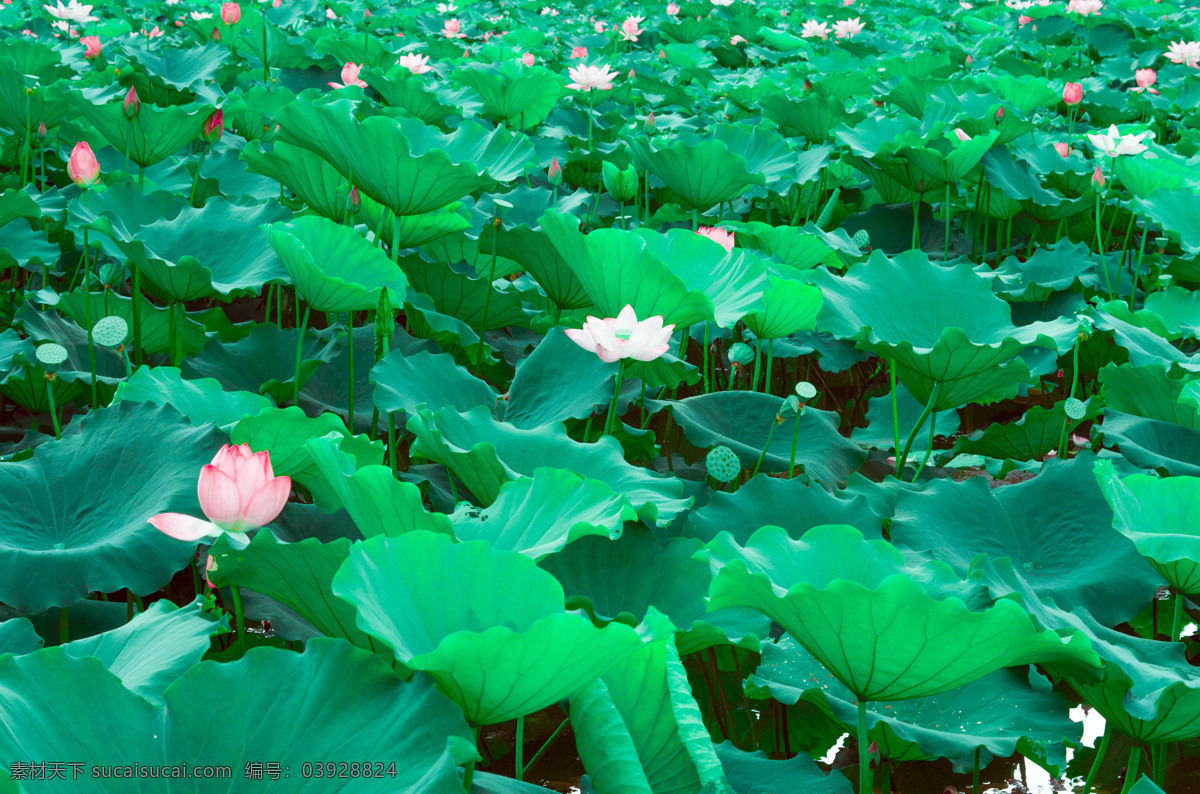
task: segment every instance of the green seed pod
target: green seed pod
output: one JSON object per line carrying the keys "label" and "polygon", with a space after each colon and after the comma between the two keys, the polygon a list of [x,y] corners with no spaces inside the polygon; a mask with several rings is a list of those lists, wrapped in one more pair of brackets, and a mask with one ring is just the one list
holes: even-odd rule
{"label": "green seed pod", "polygon": [[744,368],[750,365],[754,360],[754,351],[750,346],[740,342],[732,345],[729,351],[729,357],[731,362],[735,363]]}
{"label": "green seed pod", "polygon": [[620,202],[626,203],[632,201],[636,198],[638,190],[638,175],[636,170],[631,164],[626,170],[622,170],[612,163],[605,160],[602,164],[602,178],[604,186],[613,198]]}
{"label": "green seed pod", "polygon": [[710,450],[706,457],[705,464],[709,474],[714,480],[724,483],[730,482],[740,474],[741,466],[738,457],[731,449],[723,445],[718,445]]}
{"label": "green seed pod", "polygon": [[852,236],[852,243],[861,250],[867,249],[870,245],[870,237],[868,231],[865,229],[861,229]]}
{"label": "green seed pod", "polygon": [[1064,411],[1067,417],[1074,421],[1082,420],[1086,415],[1086,407],[1083,401],[1073,397],[1067,399],[1064,404]]}
{"label": "green seed pod", "polygon": [[809,401],[816,397],[818,392],[814,385],[806,381],[801,381],[795,387],[795,393],[802,401]]}
{"label": "green seed pod", "polygon": [[778,412],[778,416],[785,420],[793,418],[798,415],[801,409],[799,398],[793,395],[786,398],[783,402]]}
{"label": "green seed pod", "polygon": [[114,316],[107,316],[99,320],[93,327],[92,337],[95,343],[108,348],[117,348],[125,342],[129,332],[129,325],[122,317]]}
{"label": "green seed pod", "polygon": [[35,356],[39,364],[49,373],[54,373],[68,359],[68,352],[66,348],[56,343],[51,342],[38,346],[35,352]]}

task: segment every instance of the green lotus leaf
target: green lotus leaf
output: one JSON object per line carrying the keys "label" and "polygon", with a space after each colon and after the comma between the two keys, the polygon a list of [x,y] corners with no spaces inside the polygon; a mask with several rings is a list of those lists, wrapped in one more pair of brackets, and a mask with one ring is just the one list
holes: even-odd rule
{"label": "green lotus leaf", "polygon": [[582,539],[541,560],[540,567],[552,573],[562,585],[568,596],[568,605],[582,607],[599,620],[618,620],[632,624],[640,623],[655,609],[663,611],[679,632],[674,639],[681,653],[692,653],[717,644],[735,643],[757,651],[759,639],[769,636],[768,620],[757,610],[737,607],[706,614],[704,601],[712,576],[707,564],[693,557],[703,544],[695,539],[674,538],[660,544],[649,531],[639,528],[632,528],[615,541],[597,537]]}
{"label": "green lotus leaf", "polygon": [[445,263],[429,261],[419,254],[401,257],[400,264],[412,289],[427,296],[439,312],[451,316],[474,330],[495,330],[511,326],[529,326],[531,319],[525,303],[538,299],[536,292],[520,293],[517,286],[503,279],[492,280],[485,275],[475,278],[447,267]]}
{"label": "green lotus leaf", "polygon": [[1172,239],[1178,238],[1180,246],[1190,254],[1200,253],[1200,232],[1195,225],[1195,219],[1200,211],[1200,200],[1195,189],[1184,188],[1175,190],[1159,188],[1146,197],[1136,197],[1134,203],[1143,213],[1169,233]]}
{"label": "green lotus leaf", "polygon": [[143,168],[162,161],[201,136],[202,126],[212,111],[211,107],[203,105],[191,111],[181,106],[158,107],[143,101],[137,114],[130,118],[126,117],[120,92],[103,91],[96,93],[86,90],[81,93],[69,94],[75,106],[85,118],[113,148],[128,155],[129,159]]}
{"label": "green lotus leaf", "polygon": [[354,645],[390,660],[394,656],[390,647],[356,627],[354,607],[332,596],[330,588],[334,575],[350,555],[351,541],[342,537],[325,543],[311,537],[294,543],[282,543],[268,530],[258,532],[245,549],[235,549],[222,537],[210,549],[211,568],[208,573],[209,579],[216,587],[236,586],[267,596],[292,610],[310,624],[319,635],[347,640]]}
{"label": "green lotus leaf", "polygon": [[763,115],[778,124],[782,133],[789,136],[802,135],[811,143],[826,142],[834,128],[844,123],[852,126],[863,118],[863,113],[847,109],[844,98],[822,96],[816,93],[796,99],[781,92],[765,96],[760,104]]}
{"label": "green lotus leaf", "polygon": [[665,524],[691,505],[691,498],[685,498],[683,484],[680,480],[660,476],[626,463],[619,443],[611,435],[589,445],[569,439],[561,423],[530,429],[521,429],[494,419],[487,407],[479,406],[464,414],[445,408],[434,413],[424,408],[408,420],[407,429],[418,437],[410,452],[444,464],[485,505],[495,501],[504,482],[522,475],[531,476],[537,468],[557,468],[565,461],[571,461],[571,470],[585,477],[603,482],[628,498],[644,520]]}
{"label": "green lotus leaf", "polygon": [[1105,409],[1100,431],[1105,446],[1118,446],[1122,456],[1130,463],[1140,468],[1164,470],[1173,475],[1200,476],[1200,431],[1182,427],[1177,424]]}
{"label": "green lotus leaf", "polygon": [[516,129],[525,129],[539,125],[554,108],[564,89],[564,84],[561,77],[542,66],[526,67],[511,59],[497,65],[470,63],[452,73],[452,82],[471,87],[483,100],[482,116],[498,123],[515,120]]}
{"label": "green lotus leaf", "polygon": [[[127,344],[132,348],[132,323],[134,299],[108,290],[101,292],[85,292],[82,287],[58,296],[55,306],[62,316],[72,318],[84,331],[84,345],[86,345],[86,328],[89,315],[93,325],[104,316],[115,316],[125,320],[131,331]],[[142,295],[139,302],[141,333],[141,350],[150,353],[170,353],[172,314],[170,307],[157,306]],[[211,340],[220,343],[234,340],[212,339],[205,324],[209,320],[229,322],[220,308],[199,312],[186,312],[182,324],[178,321],[178,312],[175,312],[175,328],[185,356],[189,356],[203,349]],[[108,356],[96,348],[98,372],[117,374],[105,366]],[[123,371],[123,364],[118,354],[115,358]],[[86,360],[86,346],[83,351]]]}
{"label": "green lotus leaf", "polygon": [[982,159],[985,174],[990,185],[999,189],[1010,198],[1022,201],[1030,201],[1039,206],[1055,207],[1062,203],[1063,197],[1043,188],[1028,163],[1017,161],[1008,150],[997,147],[989,150]]}
{"label": "green lotus leaf", "polygon": [[1020,113],[1027,115],[1040,108],[1049,108],[1061,100],[1061,92],[1040,76],[1008,74],[999,71],[986,74],[983,79],[998,94],[1008,102],[1013,104]]}
{"label": "green lotus leaf", "polygon": [[1118,157],[1113,159],[1112,170],[1121,183],[1125,187],[1136,197],[1143,198],[1152,196],[1157,190],[1188,192],[1200,188],[1200,174],[1184,165],[1167,158],[1148,159],[1144,157]]}
{"label": "green lotus leaf", "polygon": [[321,216],[340,221],[347,215],[352,184],[318,154],[310,150],[281,141],[275,141],[269,150],[264,150],[248,144],[240,153],[249,171],[269,177],[288,189]]}
{"label": "green lotus leaf", "polygon": [[[1051,773],[1056,774],[1066,767],[1064,740],[1078,742],[1082,727],[1068,718],[1066,701],[1060,694],[1034,689],[1017,670],[1001,670],[958,688],[936,695],[867,708],[867,728],[882,757],[895,761],[949,758],[958,772],[969,772],[974,766],[976,748],[983,748],[979,760],[981,769],[994,757],[1007,757],[1037,748],[1042,756],[1053,755]],[[774,699],[791,706],[802,699],[822,699],[845,726],[853,726],[858,718],[856,697],[793,639],[785,636],[776,644],[764,645],[762,662],[750,679],[755,685],[767,688]]]}
{"label": "green lotus leaf", "polygon": [[377,237],[395,245],[397,250],[427,245],[450,235],[455,235],[471,228],[471,222],[462,209],[461,202],[454,202],[436,210],[416,215],[395,216],[369,197],[360,197],[362,208],[361,218]]}
{"label": "green lotus leaf", "polygon": [[[589,417],[613,398],[613,378],[617,375],[615,365],[601,361],[594,353],[577,346],[560,328],[549,331],[532,353],[518,364],[509,391],[503,420],[520,428],[530,429],[553,422]],[[627,382],[625,392],[619,400],[618,410],[626,408],[634,393],[635,382]],[[627,376],[632,375],[632,368],[627,361]]]}
{"label": "green lotus leaf", "polygon": [[527,139],[499,129],[488,131],[478,124],[464,123],[451,135],[442,135],[419,121],[408,119],[392,119],[376,116],[357,122],[351,116],[351,103],[343,99],[325,105],[291,104],[278,111],[279,139],[317,152],[363,192],[398,215],[415,215],[435,210],[478,189],[491,188],[497,180],[507,180],[519,175],[533,151]]}
{"label": "green lotus leaf", "polygon": [[[1068,461],[1047,462],[1036,478],[994,491],[979,477],[959,483],[946,479],[933,482],[921,491],[905,490],[898,493],[891,528],[892,540],[919,551],[927,551],[964,576],[978,554],[994,559],[1007,557],[1039,598],[1052,598],[1061,608],[1088,612],[1104,625],[1115,625],[1137,615],[1160,582],[1138,554],[1137,548],[1111,528],[1112,514],[1091,475],[1093,456],[1085,454]],[[1069,502],[1062,499],[1066,493],[1072,494]]]}
{"label": "green lotus leaf", "polygon": [[746,315],[744,320],[748,328],[760,339],[769,339],[785,337],[802,330],[813,330],[823,299],[821,291],[815,287],[797,280],[769,276],[769,286],[763,297],[763,309]]}
{"label": "green lotus leaf", "polygon": [[766,447],[760,470],[769,473],[789,470],[795,449],[794,463],[814,480],[830,488],[843,483],[866,459],[866,453],[838,433],[838,419],[836,414],[807,407],[792,420],[779,419],[781,398],[757,392],[741,391],[723,391],[678,400],[648,401],[652,406],[670,406],[676,423],[682,428],[691,444],[704,448],[723,443],[736,453],[745,468],[753,468]]}
{"label": "green lotus leaf", "polygon": [[931,262],[922,251],[910,251],[891,259],[875,250],[866,262],[851,267],[842,278],[819,270],[815,278],[826,298],[817,327],[832,332],[835,337],[856,340],[858,346],[895,360],[899,377],[918,400],[926,404],[938,388],[934,411],[954,408],[970,402],[987,401],[1013,396],[1020,384],[1030,378],[1026,364],[1014,356],[1029,346],[1064,352],[1075,339],[1077,323],[1064,319],[1013,326],[1009,306],[993,294],[987,282],[967,265],[945,268]]}
{"label": "green lotus leaf", "polygon": [[962,454],[975,454],[1003,460],[1027,461],[1044,459],[1058,448],[1064,426],[1069,434],[1082,423],[1096,418],[1101,412],[1101,401],[1089,398],[1085,403],[1085,413],[1081,419],[1070,419],[1065,412],[1066,400],[1056,403],[1049,409],[1035,405],[1015,422],[990,424],[987,428],[957,439],[950,453],[950,458]]}
{"label": "green lotus leaf", "polygon": [[0,194],[0,228],[19,218],[23,218],[28,220],[41,218],[41,210],[26,191],[15,188],[11,188]]}
{"label": "green lotus leaf", "polygon": [[1111,461],[1100,460],[1096,462],[1095,475],[1113,512],[1113,526],[1133,542],[1138,551],[1169,584],[1179,592],[1190,593],[1200,592],[1200,535],[1193,521],[1200,508],[1200,477],[1179,476],[1160,479],[1144,475],[1134,475],[1123,478],[1118,477]]}
{"label": "green lotus leaf", "polygon": [[345,437],[336,432],[307,440],[303,447],[316,468],[308,477],[310,481],[319,476],[324,482],[313,492],[320,506],[329,513],[343,506],[364,538],[379,535],[397,536],[417,529],[446,534],[452,534],[450,518],[441,513],[430,513],[424,508],[420,491],[414,484],[398,481],[389,467],[375,463],[360,464],[352,453],[345,451]]}
{"label": "green lotus leaf", "polygon": [[427,672],[475,725],[490,725],[537,711],[575,692],[643,645],[635,630],[617,623],[598,630],[587,617],[563,611],[564,595],[560,585],[529,558],[513,552],[494,550],[485,542],[453,543],[448,536],[414,531],[398,538],[375,537],[352,547],[349,559],[333,578],[333,593],[356,607],[359,627],[391,644],[398,659],[411,669]]}
{"label": "green lotus leaf", "polygon": [[463,96],[451,97],[444,92],[430,90],[428,81],[422,75],[414,75],[405,67],[397,65],[383,75],[372,69],[365,70],[359,75],[371,88],[375,89],[386,104],[394,108],[400,109],[426,124],[445,128],[447,117],[463,115],[466,110],[464,105],[469,104]]}
{"label": "green lotus leaf", "polygon": [[729,328],[749,312],[760,309],[767,285],[764,265],[749,253],[737,251],[729,253],[711,240],[686,230],[674,229],[662,234],[646,230],[628,231],[607,228],[584,235],[579,231],[577,218],[550,211],[539,222],[603,316],[616,317],[625,305],[632,305],[639,319],[662,314],[665,323],[681,327],[708,320]]}
{"label": "green lotus leaf", "polygon": [[727,224],[737,230],[737,244],[754,247],[774,257],[788,267],[798,270],[807,270],[822,264],[840,268],[842,264],[841,255],[856,258],[864,255],[842,229],[827,233],[812,223],[799,227],[783,226],[772,226],[759,222]]}
{"label": "green lotus leaf", "polygon": [[[160,708],[131,691],[96,658],[74,658],[61,646],[21,656],[0,657],[6,687],[0,701],[14,722],[0,726],[0,751],[8,758],[81,758],[94,766],[165,765],[207,763],[240,766],[243,758],[267,758],[297,772],[305,762],[363,763],[362,746],[372,747],[377,759],[394,760],[396,776],[384,775],[354,780],[354,791],[396,794],[450,794],[463,789],[455,765],[476,759],[469,729],[455,706],[439,694],[427,677],[417,676],[411,684],[401,680],[383,662],[343,641],[313,639],[303,654],[272,648],[254,648],[238,661],[224,664],[208,661],[195,666],[165,690],[165,708]],[[243,777],[237,768],[233,777],[224,780],[196,779],[173,782],[171,790],[245,792],[261,789],[264,781]],[[110,782],[85,775],[66,782],[70,790],[86,794],[111,791]],[[221,709],[228,724],[222,731],[212,731],[212,693],[226,693]],[[38,724],[46,713],[62,716],[40,731],[16,730],[19,725]],[[295,727],[316,722],[328,728],[297,737]],[[321,698],[294,698],[295,688],[325,693]],[[318,791],[329,783],[296,784],[296,791]],[[109,730],[114,719],[125,729]]]}
{"label": "green lotus leaf", "polygon": [[0,622],[0,655],[12,653],[19,654],[29,653],[39,649],[43,646],[43,641],[31,623],[27,618],[10,618]]}
{"label": "green lotus leaf", "polygon": [[[896,452],[897,429],[893,418],[891,394],[868,399],[867,426],[851,429],[850,438],[858,443],[871,448]],[[924,408],[902,384],[897,384],[896,406],[900,444],[903,445],[916,426]],[[959,431],[960,423],[957,413],[952,411],[934,412],[932,419],[934,434],[951,438]],[[925,452],[928,448],[929,432],[918,432],[910,452]],[[987,430],[991,430],[998,425],[990,425]],[[824,522],[829,523],[852,523],[848,522]],[[777,524],[780,522],[764,522]]]}
{"label": "green lotus leaf", "polygon": [[1160,288],[1147,297],[1143,303],[1145,311],[1152,312],[1160,316],[1172,339],[1177,335],[1195,339],[1200,329],[1200,296],[1192,290],[1173,286],[1165,289]]}
{"label": "green lotus leaf", "polygon": [[532,477],[519,477],[502,485],[495,501],[484,510],[462,505],[450,517],[455,537],[460,541],[485,540],[495,549],[519,552],[535,559],[541,559],[586,536],[597,535],[611,539],[622,535],[624,521],[637,521],[637,513],[627,499],[602,482],[586,479],[563,469],[539,468]]}
{"label": "green lotus leaf", "polygon": [[1162,364],[1153,364],[1137,367],[1127,365],[1105,365],[1098,374],[1104,406],[1111,410],[1155,420],[1172,423],[1191,430],[1200,430],[1200,418],[1195,407],[1188,404],[1184,397],[1191,387],[1191,382],[1170,377],[1166,366]]}
{"label": "green lotus leaf", "polygon": [[191,90],[209,101],[216,101],[221,95],[210,88],[215,81],[217,72],[231,57],[229,50],[216,43],[209,43],[201,46],[169,48],[156,52],[150,49],[148,38],[144,45],[135,39],[124,43],[124,49],[140,63],[148,76],[155,82],[159,82],[183,92]]}
{"label": "green lotus leaf", "polygon": [[709,138],[688,132],[666,145],[656,145],[644,136],[631,137],[628,141],[634,164],[641,170],[650,172],[660,179],[675,193],[686,209],[703,210],[721,202],[734,200],[754,186],[764,187],[775,182],[797,164],[796,155],[776,132],[731,124],[716,126]]}
{"label": "green lotus leaf", "polygon": [[[519,263],[525,270],[531,274],[559,310],[591,307],[592,302],[567,260],[560,255],[549,234],[543,229],[534,230],[524,225],[509,229],[500,229],[497,233],[494,247],[497,254]],[[491,253],[493,249],[491,235],[485,235],[479,241],[480,253]]]}
{"label": "green lotus leaf", "polygon": [[112,402],[149,402],[158,405],[171,405],[186,417],[193,425],[200,426],[210,422],[227,432],[242,419],[274,406],[272,401],[260,395],[248,392],[226,392],[218,381],[211,379],[190,380],[182,378],[178,368],[160,367],[141,367],[125,381],[119,384]]}
{"label": "green lotus leaf", "polygon": [[[0,463],[0,505],[4,518],[0,550],[0,601],[32,614],[54,606],[69,606],[95,591],[110,592],[126,588],[138,594],[150,594],[167,583],[194,555],[194,545],[174,540],[146,522],[161,511],[200,515],[195,480],[220,446],[221,436],[213,427],[194,428],[174,408],[125,403],[90,413],[65,429],[61,440],[42,443],[28,460]],[[155,454],[170,449],[170,455]]]}
{"label": "green lotus leaf", "polygon": [[[255,326],[245,338],[231,343],[212,338],[198,354],[186,357],[181,365],[181,375],[189,379],[212,378],[220,382],[228,392],[270,393],[278,402],[291,400],[296,369],[298,328],[283,329],[272,323],[262,323]],[[303,385],[321,365],[332,359],[337,347],[309,330],[305,332],[301,350],[300,380]]]}
{"label": "green lotus leaf", "polygon": [[811,529],[802,540],[793,540],[778,526],[759,529],[744,549],[722,534],[704,549],[716,572],[710,591],[709,609],[746,605],[763,611],[795,638],[861,700],[904,700],[949,691],[1004,667],[1040,662],[1060,662],[1094,669],[1100,662],[1082,635],[1074,632],[1069,638],[1038,629],[1017,602],[1003,599],[984,609],[971,609],[963,597],[980,607],[972,586],[958,579],[946,565],[934,562],[910,563],[886,541],[867,541],[852,527],[828,526]]}
{"label": "green lotus leaf", "polygon": [[1077,286],[1097,288],[1100,284],[1100,278],[1097,274],[1096,262],[1090,249],[1084,243],[1074,243],[1065,238],[1058,242],[1038,247],[1031,256],[1023,261],[1017,257],[1007,257],[995,271],[997,281],[994,288],[997,293],[1012,300],[1045,302],[1055,293],[1072,290]]}
{"label": "green lotus leaf", "polygon": [[896,152],[908,160],[909,167],[926,176],[925,186],[927,190],[937,184],[954,184],[976,166],[996,141],[998,135],[994,130],[985,135],[974,137],[966,141],[951,142],[946,136],[936,137],[921,147],[905,147]]}
{"label": "green lotus leaf", "polygon": [[408,356],[401,348],[392,351],[371,369],[371,379],[375,386],[374,403],[382,411],[402,411],[412,417],[422,405],[437,409],[452,407],[459,411],[468,411],[479,405],[494,406],[497,399],[495,391],[485,382],[475,377],[455,362],[454,357],[444,353],[431,354],[424,349]]}
{"label": "green lotus leaf", "polygon": [[772,760],[762,750],[751,753],[740,750],[731,742],[727,741],[715,746],[729,785],[739,794],[767,794],[778,791],[803,791],[815,794],[850,794],[853,789],[849,780],[841,774],[831,773],[826,775],[816,762],[802,752],[787,760]]}
{"label": "green lotus leaf", "polygon": [[92,657],[100,660],[108,670],[119,678],[124,687],[156,705],[163,705],[163,694],[169,685],[178,679],[189,669],[200,662],[210,647],[210,635],[229,630],[227,615],[220,618],[203,610],[200,597],[182,608],[165,599],[156,601],[126,624],[115,629],[65,644],[67,655],[77,659]]}
{"label": "green lotus leaf", "polygon": [[[668,631],[663,639],[649,642],[574,695],[571,700],[571,715],[581,759],[598,794],[636,790],[659,792],[688,792],[701,790],[732,793],[688,683],[688,678]],[[633,781],[645,784],[633,789]]]}
{"label": "green lotus leaf", "polygon": [[265,227],[267,237],[301,296],[315,310],[327,312],[359,311],[373,309],[378,305],[382,290],[386,288],[395,308],[400,308],[408,286],[404,273],[380,250],[352,229],[319,216],[304,216],[287,223],[275,223]]}
{"label": "green lotus leaf", "polygon": [[1125,302],[1116,300],[1103,304],[1092,312],[1096,329],[1111,332],[1118,345],[1128,352],[1128,361],[1137,367],[1168,363],[1173,364],[1189,372],[1200,372],[1200,357],[1188,354],[1171,344],[1170,339],[1179,337],[1167,328],[1163,317],[1151,311],[1130,312]]}
{"label": "green lotus leaf", "polygon": [[[57,405],[63,406],[83,393],[83,386],[92,382],[86,331],[70,320],[64,319],[54,312],[36,310],[31,302],[26,302],[14,314],[29,339],[20,339],[15,329],[9,329],[0,339],[4,341],[14,367],[0,379],[5,393],[22,405],[36,412],[48,411],[48,389],[53,388]],[[114,351],[96,348],[96,381],[100,384],[115,384],[125,376],[124,360]],[[53,385],[46,380],[46,371],[36,359],[34,340],[54,342],[67,349],[67,358],[56,371]]]}
{"label": "green lotus leaf", "polygon": [[[10,57],[3,57],[0,63],[0,122],[22,140],[34,138],[41,123],[50,128],[59,126],[70,112],[70,107],[63,97],[62,84],[42,83],[42,88],[36,73],[28,68],[33,64],[21,63]],[[5,55],[12,53],[12,48],[6,48]],[[57,62],[57,57],[51,53],[50,58]]]}
{"label": "green lotus leaf", "polygon": [[227,127],[248,141],[254,141],[270,137],[274,127],[273,117],[278,110],[296,99],[296,93],[281,85],[273,84],[269,86],[260,84],[232,93],[222,107],[224,121]]}

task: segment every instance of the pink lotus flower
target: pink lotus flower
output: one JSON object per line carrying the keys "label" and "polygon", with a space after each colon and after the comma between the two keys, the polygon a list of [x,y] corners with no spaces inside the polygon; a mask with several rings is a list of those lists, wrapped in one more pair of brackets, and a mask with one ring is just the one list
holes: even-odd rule
{"label": "pink lotus flower", "polygon": [[697,234],[709,238],[723,247],[727,252],[731,252],[735,245],[735,234],[730,231],[716,227],[712,227],[702,226],[697,229]]}
{"label": "pink lotus flower", "polygon": [[222,4],[220,12],[220,17],[223,23],[230,25],[237,24],[241,18],[241,11],[239,3],[227,3]]}
{"label": "pink lotus flower", "polygon": [[1062,157],[1066,158],[1071,154],[1072,150],[1068,144],[1064,142],[1058,142],[1054,144],[1055,151]]}
{"label": "pink lotus flower", "polygon": [[829,27],[827,23],[814,20],[809,20],[802,23],[801,30],[801,38],[808,38],[816,37],[823,40],[827,39],[829,31]]}
{"label": "pink lotus flower", "polygon": [[180,540],[191,541],[228,534],[230,540],[243,545],[249,541],[246,532],[265,525],[276,518],[283,509],[291,489],[291,480],[288,476],[275,477],[267,451],[252,453],[247,443],[235,446],[225,445],[208,465],[201,468],[197,489],[201,508],[208,521],[177,513],[161,513],[148,521],[165,534]]}
{"label": "pink lotus flower", "polygon": [[624,41],[636,42],[640,34],[646,31],[638,25],[645,19],[641,16],[628,16],[621,24],[621,36]]}
{"label": "pink lotus flower", "polygon": [[594,22],[593,28],[596,33],[602,33],[606,30],[607,24],[603,21],[598,21]]}
{"label": "pink lotus flower", "polygon": [[140,100],[134,86],[131,85],[123,102],[123,110],[125,117],[131,119],[137,115],[140,109]]}
{"label": "pink lotus flower", "polygon": [[522,62],[526,67],[532,67],[535,63],[535,56],[531,53],[523,53]]}
{"label": "pink lotus flower", "polygon": [[400,66],[409,70],[411,74],[418,75],[424,74],[432,70],[432,67],[428,65],[428,56],[416,54],[408,54],[399,56],[398,63]]}
{"label": "pink lotus flower", "polygon": [[1028,24],[1034,21],[1034,18],[1024,15],[1018,15],[1018,26],[1023,27]]}
{"label": "pink lotus flower", "polygon": [[607,64],[602,66],[581,65],[577,67],[570,67],[568,71],[572,82],[567,84],[568,88],[584,91],[599,90],[609,90],[613,88],[612,81],[617,75]]}
{"label": "pink lotus flower", "polygon": [[960,128],[955,128],[953,132],[956,136],[960,142],[965,142],[971,140],[971,136],[964,131]]}
{"label": "pink lotus flower", "polygon": [[453,38],[465,38],[465,34],[461,33],[461,24],[459,20],[455,19],[449,19],[444,21],[444,25],[441,34],[446,37]]}
{"label": "pink lotus flower", "polygon": [[1145,68],[1135,70],[1135,79],[1137,86],[1134,91],[1140,93],[1148,89],[1151,93],[1158,94],[1158,92],[1151,87],[1156,84],[1157,79],[1157,75],[1155,70],[1151,68]]}
{"label": "pink lotus flower", "polygon": [[574,47],[570,56],[570,59],[579,59],[586,58],[588,54],[587,48],[583,47]]}
{"label": "pink lotus flower", "polygon": [[1068,12],[1080,14],[1082,16],[1095,15],[1099,15],[1103,8],[1103,4],[1102,0],[1070,0],[1067,7]]}
{"label": "pink lotus flower", "polygon": [[359,75],[363,65],[346,62],[341,71],[341,77],[342,83],[333,82],[329,82],[328,85],[336,89],[345,88],[351,86],[357,86],[361,88],[367,88],[366,82],[360,79]]}
{"label": "pink lotus flower", "polygon": [[672,2],[667,4],[666,11],[666,15],[673,17],[677,16],[680,10],[680,8],[676,3]]}
{"label": "pink lotus flower", "polygon": [[205,140],[211,144],[217,142],[223,133],[223,111],[218,107],[206,120],[202,129],[202,134]]}
{"label": "pink lotus flower", "polygon": [[747,43],[746,39],[740,35],[733,35],[730,40],[730,45],[735,46],[739,44]]}
{"label": "pink lotus flower", "polygon": [[86,187],[92,185],[98,180],[100,172],[100,166],[89,144],[85,141],[80,141],[75,145],[70,156],[67,168],[69,177],[80,187]]}
{"label": "pink lotus flower", "polygon": [[1073,83],[1069,82],[1065,84],[1062,96],[1064,103],[1070,106],[1079,105],[1082,100],[1083,92],[1081,83]]}
{"label": "pink lotus flower", "polygon": [[1104,175],[1100,167],[1097,167],[1093,173],[1091,181],[1099,188],[1103,188],[1106,182]]}
{"label": "pink lotus flower", "polygon": [[98,36],[85,36],[80,39],[80,43],[85,47],[84,57],[89,60],[98,57],[102,51],[102,45]]}
{"label": "pink lotus flower", "polygon": [[282,0],[272,0],[272,6],[273,8],[277,8],[281,7],[282,3]]}
{"label": "pink lotus flower", "polygon": [[657,359],[667,351],[674,324],[663,326],[663,317],[659,315],[639,322],[631,305],[626,305],[620,312],[617,318],[600,319],[589,315],[582,329],[567,329],[566,334],[578,345],[597,354],[603,362],[612,362],[628,358],[642,361],[651,361]]}
{"label": "pink lotus flower", "polygon": [[860,16],[855,18],[846,20],[839,20],[834,23],[834,31],[836,38],[840,39],[847,38],[851,38],[862,32],[865,26],[861,21]]}
{"label": "pink lotus flower", "polygon": [[1200,68],[1200,42],[1194,41],[1187,42],[1179,41],[1170,43],[1166,56],[1171,62],[1184,65],[1191,68]]}
{"label": "pink lotus flower", "polygon": [[562,169],[560,164],[556,157],[554,157],[548,169],[547,174],[550,181],[556,187],[562,183]]}

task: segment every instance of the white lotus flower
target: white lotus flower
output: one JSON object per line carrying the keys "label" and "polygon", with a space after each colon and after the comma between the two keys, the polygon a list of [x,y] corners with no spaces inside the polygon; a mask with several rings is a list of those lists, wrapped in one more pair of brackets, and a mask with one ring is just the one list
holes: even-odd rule
{"label": "white lotus flower", "polygon": [[1086,136],[1095,148],[1106,155],[1112,157],[1130,154],[1139,154],[1147,150],[1148,147],[1140,142],[1148,133],[1144,132],[1140,134],[1121,136],[1116,125],[1111,125],[1105,134],[1098,134],[1090,133]]}
{"label": "white lotus flower", "polygon": [[50,15],[58,19],[81,24],[98,20],[98,18],[90,15],[93,5],[80,5],[77,0],[71,0],[65,7],[60,0],[56,0],[56,6],[45,5],[43,6]]}
{"label": "white lotus flower", "polygon": [[568,88],[585,91],[589,91],[593,89],[608,90],[612,88],[612,79],[619,75],[606,64],[602,66],[581,65],[576,67],[570,67],[568,71],[572,82],[567,84]]}

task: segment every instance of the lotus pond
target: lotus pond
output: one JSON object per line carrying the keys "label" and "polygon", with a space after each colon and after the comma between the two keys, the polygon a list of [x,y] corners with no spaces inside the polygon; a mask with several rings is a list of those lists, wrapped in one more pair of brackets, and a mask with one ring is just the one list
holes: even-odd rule
{"label": "lotus pond", "polygon": [[1200,791],[1200,675],[1194,630],[1200,574],[1200,20],[1190,0],[705,2],[306,0],[69,5],[4,0],[0,27],[0,792],[535,792],[621,793]]}

